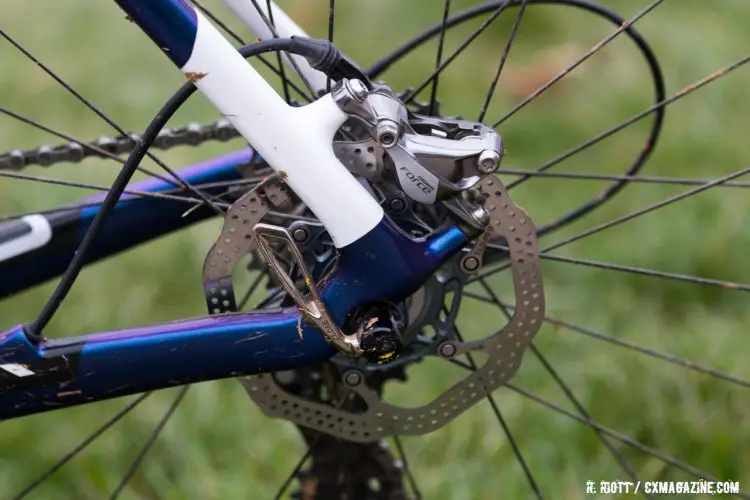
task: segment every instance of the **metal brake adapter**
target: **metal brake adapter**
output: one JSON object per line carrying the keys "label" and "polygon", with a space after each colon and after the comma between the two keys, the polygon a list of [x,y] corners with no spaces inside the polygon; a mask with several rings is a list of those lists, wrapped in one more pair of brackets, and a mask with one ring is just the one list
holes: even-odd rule
{"label": "metal brake adapter", "polygon": [[[254,226],[252,233],[267,264],[282,286],[299,308],[300,314],[298,327],[301,335],[301,322],[303,318],[309,321],[322,331],[328,341],[335,345],[338,349],[350,355],[360,355],[362,351],[357,334],[346,334],[342,331],[331,317],[319,293],[316,285],[291,234],[285,228],[266,224],[259,223]],[[296,284],[286,272],[277,257],[272,245],[272,240],[286,246],[290,251],[309,291],[310,298],[305,297],[297,288]]]}
{"label": "metal brake adapter", "polygon": [[331,92],[335,101],[343,111],[359,121],[373,138],[356,142],[336,141],[334,147],[335,154],[351,171],[375,182],[391,178],[400,185],[405,194],[415,201],[424,204],[434,204],[474,186],[483,178],[497,170],[504,152],[502,140],[495,130],[483,124],[461,120],[437,118],[409,113],[404,104],[387,86],[379,85],[370,91],[358,80],[344,80]]}
{"label": "metal brake adapter", "polygon": [[[271,206],[279,207],[290,200],[288,188],[280,180],[279,176],[271,176],[233,203],[227,213],[220,237],[210,250],[204,263],[203,274],[204,291],[209,314],[237,312],[237,303],[233,287],[233,274],[240,261],[250,252],[257,248],[265,258],[269,269],[300,309],[300,330],[303,317],[320,329],[328,340],[345,353],[358,356],[361,352],[358,334],[346,335],[340,330],[326,309],[311,275],[293,238],[286,228],[261,223],[261,219],[271,211]],[[284,269],[276,255],[273,244],[285,246],[291,253],[309,291],[310,298],[305,297],[297,288],[294,282]]]}
{"label": "metal brake adapter", "polygon": [[545,306],[535,227],[525,212],[511,201],[504,187],[498,179],[493,176],[483,179],[478,189],[484,198],[483,206],[488,216],[488,222],[474,249],[462,259],[463,265],[476,259],[476,270],[481,264],[481,257],[490,239],[503,238],[507,243],[511,266],[515,297],[515,308],[509,322],[501,329],[483,339],[465,342],[449,340],[436,345],[432,354],[448,360],[474,351],[486,353],[486,360],[467,376],[431,402],[421,407],[401,407],[382,401],[375,390],[369,387],[363,374],[357,370],[349,370],[342,375],[342,382],[360,397],[367,407],[364,411],[356,413],[305,399],[282,388],[270,373],[239,378],[250,396],[268,416],[286,419],[298,425],[321,431],[336,437],[357,442],[370,442],[394,435],[421,435],[442,427],[508,381],[519,369],[523,353],[539,330],[543,321]]}

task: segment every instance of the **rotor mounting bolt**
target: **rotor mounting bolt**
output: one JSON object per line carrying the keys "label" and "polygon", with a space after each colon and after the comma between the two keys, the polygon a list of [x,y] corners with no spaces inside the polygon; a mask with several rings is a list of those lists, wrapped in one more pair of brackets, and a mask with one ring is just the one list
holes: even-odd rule
{"label": "rotor mounting bolt", "polygon": [[400,129],[398,125],[394,120],[388,119],[381,119],[376,126],[376,140],[382,147],[387,149],[392,147],[397,144],[399,137]]}
{"label": "rotor mounting bolt", "polygon": [[361,374],[356,371],[351,371],[345,374],[344,380],[347,385],[352,386],[356,386],[360,384],[362,380]]}
{"label": "rotor mounting bolt", "polygon": [[486,149],[480,153],[478,160],[478,169],[483,173],[488,174],[494,172],[499,167],[500,154],[495,151],[490,149]]}
{"label": "rotor mounting bolt", "polygon": [[298,227],[292,231],[292,236],[295,241],[299,243],[303,242],[308,239],[309,235],[307,229],[300,227]]}
{"label": "rotor mounting bolt", "polygon": [[468,272],[472,272],[477,270],[480,264],[479,259],[474,256],[466,256],[461,263],[464,270]]}
{"label": "rotor mounting bolt", "polygon": [[448,358],[452,357],[456,354],[457,350],[456,345],[449,343],[443,343],[439,348],[439,352],[441,356]]}
{"label": "rotor mounting bolt", "polygon": [[355,97],[361,101],[367,97],[369,92],[367,88],[364,83],[360,80],[356,79],[348,80],[348,87],[351,92]]}
{"label": "rotor mounting bolt", "polygon": [[292,370],[283,371],[275,372],[273,376],[278,383],[282,385],[288,385],[294,382],[296,378],[296,373]]}
{"label": "rotor mounting bolt", "polygon": [[489,215],[487,211],[482,207],[478,207],[471,213],[475,220],[481,224],[486,225],[489,221]]}

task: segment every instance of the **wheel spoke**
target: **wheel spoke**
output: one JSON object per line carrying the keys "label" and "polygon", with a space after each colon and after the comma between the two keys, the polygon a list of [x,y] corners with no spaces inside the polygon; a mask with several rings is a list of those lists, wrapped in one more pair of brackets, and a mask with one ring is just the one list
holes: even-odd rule
{"label": "wheel spoke", "polygon": [[[261,63],[272,71],[275,75],[279,76],[282,82],[286,81],[290,88],[296,92],[301,98],[307,102],[312,102],[312,98],[308,95],[293,82],[285,77],[283,70],[275,66],[262,54],[255,56]],[[242,47],[247,43],[234,31],[223,22],[209,9],[204,6],[197,0],[191,0],[192,3],[227,34],[231,37]]]}
{"label": "wheel spoke", "polygon": [[[646,454],[693,476],[711,481],[718,481],[717,478],[699,469],[656,450],[620,432],[604,426],[593,420],[575,414],[543,398],[521,388],[509,382],[506,387],[515,392],[542,405],[555,412],[594,428],[616,440],[628,445]],[[750,495],[740,493],[735,496],[750,500]]]}
{"label": "wheel spoke", "polygon": [[[335,0],[329,0],[328,25],[328,41],[333,43],[334,34],[335,14]],[[326,92],[330,93],[332,80],[328,75],[326,86]]]}
{"label": "wheel spoke", "polygon": [[492,24],[509,5],[508,2],[504,2],[460,45],[439,67],[435,69],[429,77],[422,82],[411,92],[403,99],[403,103],[407,104],[413,101],[419,93],[423,90],[449,66],[468,46]]}
{"label": "wheel spoke", "polygon": [[252,295],[261,283],[267,272],[267,265],[264,264],[263,268],[260,271],[249,286],[248,289],[240,301],[237,310],[240,311],[244,309],[247,305]]}
{"label": "wheel spoke", "polygon": [[517,34],[519,26],[525,12],[528,0],[521,0],[521,3],[517,13],[504,49],[499,61],[497,69],[487,93],[478,117],[477,121],[481,123],[484,119],[493,96],[498,82],[513,43]]}
{"label": "wheel spoke", "polygon": [[151,433],[149,437],[137,455],[132,462],[130,466],[120,482],[109,498],[111,500],[115,500],[123,490],[131,477],[135,474],[146,455],[150,450],[161,432],[183,399],[190,387],[189,385],[183,387]]}
{"label": "wheel spoke", "polygon": [[[612,335],[606,334],[587,327],[544,315],[543,321],[551,325],[564,328],[608,343],[676,365],[688,370],[703,374],[732,383],[741,387],[750,388],[750,380],[746,379],[703,365],[685,359],[675,355],[661,352]],[[491,298],[469,291],[464,291],[462,295],[483,302],[495,304]],[[514,310],[515,306],[506,302],[500,302],[504,307],[510,310]]]}
{"label": "wheel spoke", "polygon": [[599,332],[590,328],[575,324],[565,321],[545,316],[544,321],[552,325],[565,328],[569,330],[637,352],[681,367],[685,369],[711,376],[715,378],[724,380],[743,387],[750,388],[750,380],[744,379],[722,371],[692,362],[671,354],[664,353],[651,349],[621,338]]}
{"label": "wheel spoke", "polygon": [[[516,458],[524,473],[527,482],[534,493],[536,498],[541,500],[543,497],[539,488],[510,430],[492,394],[488,393],[486,398],[490,404],[494,414],[505,434]],[[468,368],[473,371],[477,371],[477,365],[469,351],[466,355],[468,362]],[[457,325],[453,325],[456,338],[461,342],[465,341]],[[443,305],[443,310],[447,315],[447,309]]]}
{"label": "wheel spoke", "polygon": [[[587,420],[591,420],[590,415],[578,398],[574,394],[568,384],[564,382],[557,371],[542,353],[536,345],[532,342],[529,347],[533,353],[563,392],[568,400],[575,406],[578,413]],[[602,443],[608,450],[625,474],[634,482],[638,482],[635,472],[626,459],[600,429],[592,428]],[[641,493],[647,498],[652,498],[652,496],[646,493]]]}
{"label": "wheel spoke", "polygon": [[93,202],[89,203],[79,203],[67,205],[65,207],[61,207],[45,210],[37,210],[25,212],[20,212],[9,214],[0,215],[0,222],[5,222],[21,218],[25,216],[37,214],[42,215],[50,215],[67,211],[73,209],[78,209],[101,206],[103,202]]}
{"label": "wheel spoke", "polygon": [[630,213],[602,224],[578,234],[562,240],[546,247],[539,253],[546,253],[562,247],[623,223],[637,218],[654,211],[705,191],[715,186],[721,185],[747,174],[750,173],[750,166],[743,169],[705,183],[701,185],[648,206],[644,208]]}
{"label": "wheel spoke", "polygon": [[473,370],[471,366],[467,363],[454,358],[447,359],[447,361],[451,363],[456,365],[468,370]]}
{"label": "wheel spoke", "polygon": [[[660,177],[656,176],[630,175],[598,174],[562,172],[553,172],[549,171],[541,172],[535,170],[503,168],[498,172],[503,175],[510,175],[527,176],[545,178],[560,178],[576,180],[622,181],[636,183],[670,185],[687,185],[697,186],[705,184],[710,181],[705,179],[687,178]],[[750,187],[750,182],[727,182],[716,187],[746,188]]]}
{"label": "wheel spoke", "polygon": [[[323,433],[318,432],[314,437],[304,453],[291,472],[287,477],[274,497],[274,500],[280,500],[289,487],[291,483],[301,470],[305,463],[312,455],[324,435]],[[350,392],[340,399],[337,404],[333,405],[334,409],[340,409],[351,397],[353,393]]]}
{"label": "wheel spoke", "polygon": [[[282,60],[282,52],[277,52],[278,67],[282,77],[282,81],[284,96],[287,104],[291,104],[290,92],[289,91],[288,78],[286,78],[284,66]],[[275,24],[272,7],[271,6],[271,0],[266,0],[266,4],[268,15],[268,26],[271,30],[275,38],[279,37],[275,29]],[[255,0],[252,1],[255,3]]]}
{"label": "wheel spoke", "polygon": [[516,458],[522,468],[527,481],[530,487],[533,491],[537,499],[542,500],[543,496],[525,460],[524,459],[507,423],[501,413],[495,401],[494,397],[488,396],[492,409],[506,436]]}
{"label": "wheel spoke", "polygon": [[[646,117],[687,96],[699,89],[729,74],[750,61],[750,56],[746,56],[716,71],[697,81],[686,86],[676,93],[665,99],[594,137],[582,143],[568,151],[554,158],[535,170],[541,172],[547,170],[578,153],[585,150]],[[531,177],[525,176],[508,184],[507,189],[509,190],[521,184]]]}
{"label": "wheel spoke", "polygon": [[211,20],[215,24],[220,27],[223,31],[236,41],[240,46],[244,46],[246,44],[240,36],[228,26],[209,9],[202,4],[199,0],[190,0],[191,3]]}
{"label": "wheel spoke", "polygon": [[[12,172],[0,171],[0,177],[17,179],[49,184],[88,189],[104,192],[108,192],[110,188],[106,186],[80,182],[29,175]],[[203,201],[198,199],[172,195],[156,192],[148,192],[137,190],[131,190],[125,189],[124,193],[142,198],[151,198],[182,202],[193,205],[200,206],[206,205]],[[229,208],[229,204],[221,204],[221,206]],[[59,210],[67,210],[72,207],[64,207]]]}
{"label": "wheel spoke", "polygon": [[20,500],[30,493],[86,448],[101,435],[124,417],[152,393],[144,393],[112,417],[72,450],[21,491],[13,497],[16,500]]}
{"label": "wheel spoke", "polygon": [[[444,4],[443,15],[436,56],[435,71],[441,66],[445,37],[447,30],[447,24],[450,11],[451,0],[445,0]],[[435,111],[435,107],[437,99],[437,93],[439,81],[439,73],[433,80],[432,85],[429,109],[429,115],[434,117]]]}
{"label": "wheel spoke", "polygon": [[422,495],[406,456],[405,450],[398,435],[394,435],[393,438],[399,457],[403,465],[403,470],[406,475],[413,493],[414,493],[416,500],[422,500]]}
{"label": "wheel spoke", "polygon": [[317,435],[298,462],[282,484],[276,495],[274,496],[274,500],[281,500],[282,497],[291,484],[294,479],[299,473],[304,465],[311,456],[322,435]]}
{"label": "wheel spoke", "polygon": [[[270,0],[266,0],[266,4],[268,9],[268,17],[260,7],[257,0],[251,0],[255,9],[262,19],[264,23],[271,33],[274,38],[280,38],[276,29],[273,19],[273,14]],[[291,100],[289,94],[289,80],[286,76],[286,72],[283,63],[283,59],[282,52],[277,52],[278,67],[284,88],[284,94],[287,104],[291,104]],[[303,74],[294,60],[291,56],[287,56],[290,64],[312,94],[316,94],[314,90]]]}
{"label": "wheel spoke", "polygon": [[[204,201],[182,196],[169,196],[175,193],[186,193],[186,189],[180,187],[178,188],[157,192],[145,192],[133,190],[125,190],[124,192],[130,195],[134,198],[141,198],[145,197],[166,199],[170,201],[178,201],[195,206],[196,205],[205,205]],[[103,201],[96,202],[76,203],[68,204],[64,206],[47,210],[37,210],[26,212],[0,215],[0,222],[17,219],[28,215],[37,214],[52,214],[67,211],[73,209],[93,207],[102,205]],[[237,180],[195,184],[195,187],[201,189],[209,189],[219,187],[226,187],[246,185],[250,189],[263,179],[259,177]],[[270,210],[269,214],[280,217],[318,222],[314,219],[299,216],[294,216]],[[13,177],[18,177],[24,174],[19,174],[11,173],[7,174],[0,171],[0,176]],[[217,205],[223,208],[230,208],[230,203],[217,203]],[[33,176],[34,180],[40,181],[45,178]],[[93,185],[86,186],[93,188]]]}
{"label": "wheel spoke", "polygon": [[[539,255],[541,259],[608,270],[628,273],[665,279],[686,282],[695,284],[713,286],[733,290],[750,291],[750,284],[741,283],[726,281],[683,274],[667,272],[617,264],[595,261],[552,254],[544,252]],[[488,244],[488,247],[498,250],[509,251],[507,246],[495,244]]]}
{"label": "wheel spoke", "polygon": [[[78,140],[71,136],[44,125],[39,122],[4,108],[0,107],[0,113],[15,119],[43,131],[60,138],[76,144],[87,150],[92,151],[106,158],[122,164],[126,163],[121,158],[99,147]],[[175,186],[180,186],[175,181],[153,172],[139,165],[138,170],[143,173],[151,177],[156,178]]]}
{"label": "wheel spoke", "polygon": [[[87,99],[66,82],[50,68],[27,50],[0,27],[0,35],[4,38],[28,59],[33,62],[79,101],[83,104],[124,137],[131,138],[122,127],[121,127],[89,100]],[[145,154],[164,170],[172,176],[179,184],[188,189],[214,209],[219,215],[223,215],[223,211],[210,200],[202,193],[195,189],[155,155],[148,150]],[[136,140],[130,139],[135,144]]]}
{"label": "wheel spoke", "polygon": [[541,253],[540,258],[547,260],[591,267],[613,271],[623,272],[641,275],[704,285],[714,286],[733,290],[750,291],[750,284],[739,283],[676,273],[667,272],[622,265],[608,263],[568,257],[545,253]]}
{"label": "wheel spoke", "polygon": [[[550,245],[540,250],[540,255],[547,253],[598,233],[605,230],[623,223],[637,218],[681,200],[691,197],[713,187],[725,184],[730,181],[750,173],[750,166],[722,177],[704,183],[692,189],[650,205],[646,207],[599,225]],[[496,267],[480,272],[468,281],[473,282],[490,276],[511,268],[509,262]]]}
{"label": "wheel spoke", "polygon": [[513,108],[497,121],[493,123],[492,127],[497,127],[521,109],[534,100],[560,80],[591,57],[616,38],[649,13],[665,0],[655,0],[629,20],[624,22],[619,28],[610,34],[594,46],[580,58],[563,70],[550,80],[536,90]]}
{"label": "wheel spoke", "polygon": [[[578,398],[574,395],[572,390],[562,379],[557,371],[536,346],[532,341],[530,348],[534,354],[543,366],[563,392],[567,398],[576,408],[579,414],[588,419],[590,418],[589,414]],[[595,429],[596,434],[618,463],[622,469],[631,480],[638,481],[634,471],[628,462],[606,437],[603,433]],[[485,280],[480,280],[480,284],[485,291],[489,294],[492,303],[501,310],[506,319],[510,321],[512,316],[506,306],[502,303],[493,289],[487,284]]]}

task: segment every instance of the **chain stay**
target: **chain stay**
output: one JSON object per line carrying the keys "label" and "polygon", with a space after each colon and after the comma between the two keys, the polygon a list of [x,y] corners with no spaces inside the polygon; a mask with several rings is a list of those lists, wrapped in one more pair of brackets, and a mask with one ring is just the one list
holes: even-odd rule
{"label": "chain stay", "polygon": [[403,408],[381,401],[376,392],[367,386],[361,373],[353,370],[343,374],[343,382],[359,395],[367,405],[367,411],[360,413],[354,413],[307,400],[291,393],[280,387],[271,374],[247,376],[240,379],[250,396],[268,416],[280,418],[351,441],[362,442],[374,441],[392,435],[421,435],[440,428],[509,380],[518,370],[523,352],[540,329],[544,313],[544,300],[535,227],[524,211],[512,203],[504,187],[493,175],[481,182],[480,191],[486,196],[484,207],[491,219],[482,237],[502,236],[508,242],[516,300],[516,309],[510,321],[503,329],[481,340],[463,343],[452,341],[442,344],[439,350],[446,358],[473,351],[484,351],[488,356],[485,364],[430,403],[419,408]]}

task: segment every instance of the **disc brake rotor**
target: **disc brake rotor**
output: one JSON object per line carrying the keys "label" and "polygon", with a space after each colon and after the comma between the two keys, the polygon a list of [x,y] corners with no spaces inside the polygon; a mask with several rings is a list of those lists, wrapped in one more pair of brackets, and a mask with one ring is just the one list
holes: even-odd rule
{"label": "disc brake rotor", "polygon": [[516,303],[513,315],[507,325],[499,331],[481,340],[466,342],[451,340],[435,345],[431,354],[447,359],[472,352],[484,352],[487,356],[485,363],[430,403],[416,408],[406,408],[383,402],[376,391],[369,387],[361,370],[350,370],[343,374],[342,382],[360,397],[367,408],[360,412],[334,408],[328,405],[306,399],[288,391],[278,383],[270,373],[240,378],[250,396],[268,416],[286,419],[296,424],[351,441],[368,442],[394,435],[417,435],[431,432],[447,424],[474,404],[505,383],[517,372],[524,351],[540,328],[544,313],[544,300],[535,227],[525,212],[511,201],[503,185],[493,176],[481,182],[479,190],[485,198],[483,206],[490,220],[473,249],[460,261],[465,270],[475,271],[481,267],[483,253],[489,241],[501,237],[506,241],[511,265]]}

